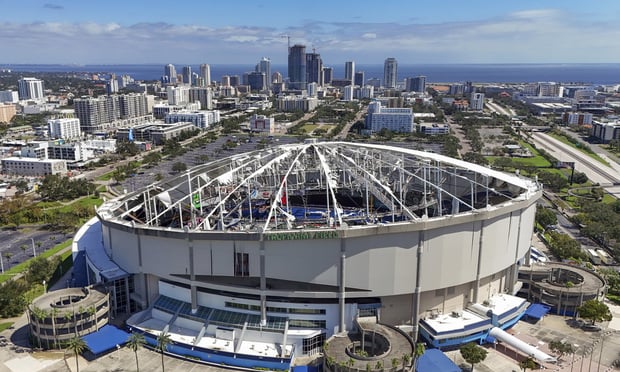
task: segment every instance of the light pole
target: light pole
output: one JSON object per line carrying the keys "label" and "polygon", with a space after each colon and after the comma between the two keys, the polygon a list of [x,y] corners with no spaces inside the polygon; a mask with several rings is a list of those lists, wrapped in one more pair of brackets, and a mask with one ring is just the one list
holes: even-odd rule
{"label": "light pole", "polygon": [[36,257],[36,252],[34,239],[33,238],[29,238],[31,239],[33,253],[33,257]]}
{"label": "light pole", "polygon": [[0,254],[0,263],[2,274],[4,274],[4,267],[2,258],[2,254]]}

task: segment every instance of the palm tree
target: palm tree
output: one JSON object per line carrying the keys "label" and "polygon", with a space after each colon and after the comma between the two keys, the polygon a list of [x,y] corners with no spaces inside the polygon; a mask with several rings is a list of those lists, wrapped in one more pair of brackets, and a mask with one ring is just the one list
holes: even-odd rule
{"label": "palm tree", "polygon": [[419,359],[425,352],[425,344],[423,343],[416,343],[413,358],[414,358],[413,367],[414,372],[416,370]]}
{"label": "palm tree", "polygon": [[165,371],[164,362],[164,353],[166,350],[168,345],[173,343],[171,339],[169,334],[166,332],[161,332],[157,338],[157,348],[161,353],[162,372]]}
{"label": "palm tree", "polygon": [[535,360],[531,357],[527,357],[527,358],[522,360],[519,364],[520,368],[522,368],[524,372],[526,372],[528,368],[529,369],[533,369],[537,367],[537,364]]}
{"label": "palm tree", "polygon": [[59,312],[58,308],[52,307],[50,313],[52,324],[52,328],[54,339],[55,347],[58,347],[58,342],[56,330],[56,317],[58,316]]}
{"label": "palm tree", "polygon": [[139,372],[139,365],[138,361],[137,350],[141,347],[146,344],[146,341],[144,337],[141,333],[132,333],[128,340],[127,345],[134,353],[135,355],[137,372]]}
{"label": "palm tree", "polygon": [[75,356],[76,362],[76,368],[77,372],[79,372],[79,368],[78,355],[82,353],[86,348],[87,346],[85,342],[80,338],[76,336],[69,340],[67,345],[67,349],[73,352]]}
{"label": "palm tree", "polygon": [[[89,307],[87,311],[89,315],[89,317],[94,317],[92,316],[96,315],[96,307],[93,305]],[[98,324],[96,316],[95,317],[95,324],[96,330],[98,333]],[[91,327],[92,326],[89,326],[89,331]]]}

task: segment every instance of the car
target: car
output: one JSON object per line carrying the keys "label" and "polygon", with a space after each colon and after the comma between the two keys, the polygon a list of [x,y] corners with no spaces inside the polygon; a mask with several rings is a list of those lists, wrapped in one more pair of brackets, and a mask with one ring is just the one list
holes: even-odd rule
{"label": "car", "polygon": [[601,331],[601,327],[594,324],[586,324],[582,326],[582,330],[586,331],[587,332],[596,332]]}

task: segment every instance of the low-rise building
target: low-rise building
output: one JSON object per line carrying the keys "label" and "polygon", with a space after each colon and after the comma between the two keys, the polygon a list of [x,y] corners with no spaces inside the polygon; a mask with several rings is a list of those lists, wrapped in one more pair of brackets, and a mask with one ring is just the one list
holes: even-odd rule
{"label": "low-rise building", "polygon": [[302,111],[306,112],[313,111],[318,105],[319,100],[315,97],[291,96],[285,96],[277,98],[277,106],[278,110],[287,112],[298,111]]}
{"label": "low-rise building", "polygon": [[16,114],[16,108],[14,104],[4,104],[0,103],[0,123],[9,123]]}
{"label": "low-rise building", "polygon": [[50,138],[67,139],[72,139],[81,137],[80,123],[79,119],[75,118],[60,118],[58,119],[52,119],[48,120],[47,124],[48,128],[48,135]]}
{"label": "low-rise building", "polygon": [[196,130],[196,126],[191,122],[179,122],[175,123],[149,123],[129,128],[119,129],[117,132],[117,140],[122,141],[129,141],[132,136],[134,141],[145,142],[151,142],[156,145],[161,145],[165,141],[180,136],[182,132]]}
{"label": "low-rise building", "polygon": [[593,121],[592,126],[591,135],[603,143],[607,143],[613,140],[620,139],[620,121],[602,122],[604,121]]}
{"label": "low-rise building", "polygon": [[437,135],[448,134],[450,129],[448,124],[440,123],[419,123],[417,127],[418,132],[429,135]]}
{"label": "low-rise building", "polygon": [[275,130],[275,119],[264,115],[260,115],[254,114],[250,119],[250,125],[249,130],[255,132],[263,132],[272,134]]}
{"label": "low-rise building", "polygon": [[191,122],[198,128],[203,129],[207,129],[212,125],[220,121],[220,112],[217,110],[213,111],[181,111],[167,114],[164,119],[167,124],[182,122]]}
{"label": "low-rise building", "polygon": [[2,173],[9,175],[24,176],[40,176],[40,177],[53,174],[65,174],[67,171],[67,164],[65,160],[28,158],[14,157],[10,157],[1,160],[2,168]]}

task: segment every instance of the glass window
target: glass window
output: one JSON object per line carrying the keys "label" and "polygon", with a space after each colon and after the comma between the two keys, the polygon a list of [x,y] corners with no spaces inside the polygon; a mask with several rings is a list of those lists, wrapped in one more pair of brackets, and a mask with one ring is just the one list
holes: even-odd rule
{"label": "glass window", "polygon": [[235,252],[235,258],[234,262],[235,276],[240,276],[245,277],[249,276],[249,254],[245,253]]}

